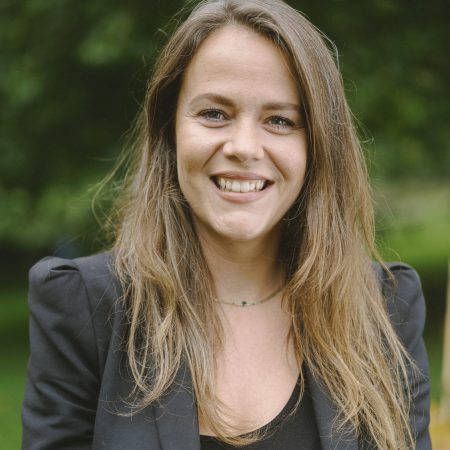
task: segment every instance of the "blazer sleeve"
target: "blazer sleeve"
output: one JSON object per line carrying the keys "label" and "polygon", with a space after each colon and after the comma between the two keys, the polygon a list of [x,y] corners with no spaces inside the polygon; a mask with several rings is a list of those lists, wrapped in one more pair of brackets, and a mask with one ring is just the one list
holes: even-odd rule
{"label": "blazer sleeve", "polygon": [[22,449],[27,450],[91,449],[99,385],[99,366],[95,334],[91,319],[92,314],[86,289],[75,261],[56,258],[47,258],[37,263],[30,271],[29,283],[29,326],[30,354],[22,414],[23,426]]}
{"label": "blazer sleeve", "polygon": [[385,296],[388,300],[388,307],[391,320],[400,338],[417,366],[417,370],[411,369],[409,374],[412,397],[410,416],[413,432],[416,438],[417,450],[427,450],[432,448],[428,429],[429,423],[430,397],[430,390],[427,354],[422,336],[425,322],[425,302],[418,274],[409,266],[399,263],[390,263],[389,267],[395,278],[396,282],[393,286],[388,282],[384,283]]}

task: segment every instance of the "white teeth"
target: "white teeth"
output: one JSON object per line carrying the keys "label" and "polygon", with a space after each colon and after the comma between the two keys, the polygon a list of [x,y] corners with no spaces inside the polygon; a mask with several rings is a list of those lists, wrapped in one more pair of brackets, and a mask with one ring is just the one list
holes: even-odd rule
{"label": "white teeth", "polygon": [[241,181],[234,179],[227,179],[220,177],[216,177],[216,182],[220,189],[224,191],[231,192],[239,192],[243,193],[260,191],[264,188],[265,182],[264,180],[251,180]]}
{"label": "white teeth", "polygon": [[249,192],[250,188],[249,182],[245,181],[246,182],[242,182],[240,188],[240,192]]}

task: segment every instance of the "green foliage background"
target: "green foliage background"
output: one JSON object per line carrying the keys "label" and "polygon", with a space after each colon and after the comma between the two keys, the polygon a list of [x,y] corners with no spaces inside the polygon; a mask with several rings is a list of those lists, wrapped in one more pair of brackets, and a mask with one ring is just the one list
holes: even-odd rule
{"label": "green foliage background", "polygon": [[[59,0],[0,0],[0,253],[1,304],[5,306],[0,328],[2,368],[0,372],[0,415],[14,417],[18,410],[17,396],[21,396],[27,347],[25,294],[26,270],[35,260],[47,254],[74,256],[99,249],[98,228],[90,209],[91,187],[110,170],[124,143],[124,139],[142,100],[151,64],[166,34],[167,23],[183,1],[131,0],[126,2]],[[439,361],[445,299],[446,265],[450,250],[449,228],[450,216],[450,152],[448,84],[450,72],[448,58],[450,51],[448,27],[450,4],[443,0],[323,0],[290,0],[290,4],[303,12],[336,43],[349,101],[359,122],[374,185],[381,247],[387,258],[407,260],[419,269],[428,301],[427,337],[435,383],[433,390],[436,399],[439,392]],[[14,448],[19,434],[13,427],[10,432],[0,429],[0,450],[4,431],[5,448]]]}
{"label": "green foliage background", "polygon": [[[102,0],[79,2],[72,0],[3,0],[0,8],[0,101],[0,130],[1,142],[0,165],[0,247],[19,248],[25,252],[53,248],[59,240],[86,230],[89,222],[88,199],[82,195],[86,188],[106,173],[123,142],[122,136],[129,128],[143,95],[146,79],[158,47],[164,40],[164,26],[183,2],[133,0],[115,4]],[[449,77],[447,16],[449,5],[442,0],[420,1],[368,0],[364,2],[331,0],[322,2],[305,0],[290,3],[306,13],[337,45],[340,51],[340,60],[349,99],[356,116],[362,124],[374,176],[386,180],[426,180],[446,177],[450,171],[447,83]]]}

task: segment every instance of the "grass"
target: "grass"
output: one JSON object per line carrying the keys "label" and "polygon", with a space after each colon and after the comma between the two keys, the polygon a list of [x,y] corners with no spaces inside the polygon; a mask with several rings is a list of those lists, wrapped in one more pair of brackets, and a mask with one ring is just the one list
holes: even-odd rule
{"label": "grass", "polygon": [[21,405],[25,380],[25,376],[27,355],[27,347],[18,348],[16,342],[7,353],[4,348],[0,353],[2,368],[0,375],[0,450],[19,449],[21,440],[21,422],[20,417]]}
{"label": "grass", "polygon": [[28,351],[27,317],[26,294],[26,287],[16,287],[1,292],[0,301],[2,312],[0,319],[0,435],[0,450],[20,449],[21,440],[21,428],[20,413],[25,381],[26,367]]}

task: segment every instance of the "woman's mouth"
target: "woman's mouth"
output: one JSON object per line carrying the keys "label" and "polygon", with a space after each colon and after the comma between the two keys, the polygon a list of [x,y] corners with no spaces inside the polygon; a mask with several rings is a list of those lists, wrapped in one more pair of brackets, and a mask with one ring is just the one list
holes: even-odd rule
{"label": "woman's mouth", "polygon": [[221,191],[226,192],[244,193],[253,192],[257,192],[261,191],[267,187],[270,181],[266,180],[240,180],[233,178],[228,178],[217,176],[211,178],[216,185]]}

